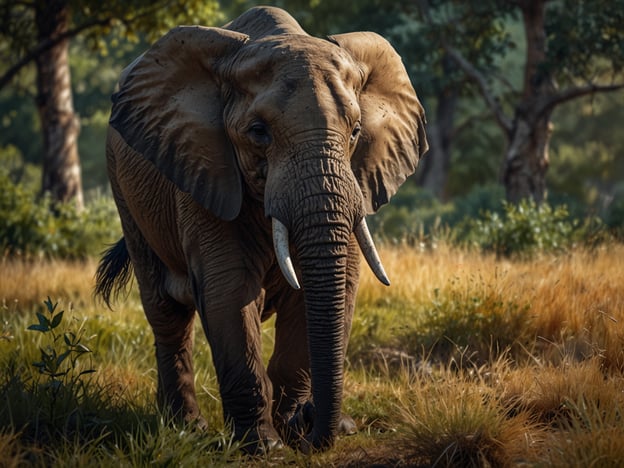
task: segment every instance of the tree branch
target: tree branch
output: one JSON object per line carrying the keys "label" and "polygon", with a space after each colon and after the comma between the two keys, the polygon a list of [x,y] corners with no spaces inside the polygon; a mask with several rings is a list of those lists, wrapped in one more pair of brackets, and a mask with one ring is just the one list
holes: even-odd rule
{"label": "tree branch", "polygon": [[512,122],[505,114],[497,98],[493,95],[487,82],[484,76],[467,60],[463,56],[459,51],[445,43],[444,42],[443,47],[448,54],[466,74],[470,79],[476,83],[480,91],[488,106],[493,113],[498,124],[507,132],[511,131],[512,127]]}
{"label": "tree branch", "polygon": [[[449,45],[447,41],[443,40],[441,45],[450,58],[462,69],[469,79],[476,83],[482,95],[500,127],[508,134],[512,128],[512,121],[505,114],[498,100],[492,93],[484,76],[456,49]],[[424,19],[430,26],[434,24],[431,17],[429,5],[427,0],[418,0],[417,3]]]}
{"label": "tree branch", "polygon": [[109,25],[113,19],[112,17],[104,17],[106,18],[95,19],[77,26],[64,32],[53,38],[47,38],[41,41],[31,49],[19,60],[6,71],[0,78],[0,91],[4,86],[8,85],[21,69],[33,61],[42,54],[61,42],[69,38],[73,37],[86,30],[95,27]]}
{"label": "tree branch", "polygon": [[552,95],[546,101],[540,108],[540,113],[546,112],[551,110],[558,105],[568,101],[588,95],[604,92],[610,92],[624,89],[624,83],[605,85],[600,85],[591,83],[587,85],[568,88]]}

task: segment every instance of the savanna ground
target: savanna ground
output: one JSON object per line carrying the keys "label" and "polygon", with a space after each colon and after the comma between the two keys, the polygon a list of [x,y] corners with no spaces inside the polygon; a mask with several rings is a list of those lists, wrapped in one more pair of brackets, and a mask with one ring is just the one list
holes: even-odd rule
{"label": "savanna ground", "polygon": [[[393,285],[389,288],[378,283],[363,265],[363,276],[349,350],[345,386],[344,411],[352,415],[360,427],[356,435],[340,438],[329,453],[307,456],[286,449],[263,458],[245,458],[230,441],[221,414],[217,385],[205,338],[198,327],[196,341],[196,385],[204,413],[212,426],[206,435],[170,425],[159,416],[155,406],[155,363],[151,336],[134,289],[112,312],[92,299],[95,261],[73,262],[3,260],[0,275],[0,466],[242,466],[615,466],[624,459],[624,245],[609,244],[593,250],[580,249],[556,256],[544,256],[528,261],[500,260],[493,256],[441,246],[429,252],[406,246],[385,246],[380,252]],[[272,326],[264,325],[264,353],[269,357],[272,341]]]}

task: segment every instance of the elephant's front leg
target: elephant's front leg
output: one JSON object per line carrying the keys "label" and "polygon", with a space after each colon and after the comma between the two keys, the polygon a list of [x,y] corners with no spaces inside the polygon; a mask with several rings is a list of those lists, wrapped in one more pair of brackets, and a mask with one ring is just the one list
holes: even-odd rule
{"label": "elephant's front leg", "polygon": [[272,387],[262,361],[260,315],[256,298],[242,307],[235,305],[246,286],[241,286],[237,292],[220,295],[222,303],[211,301],[201,307],[200,314],[205,332],[211,347],[215,367],[219,383],[226,423],[232,424],[235,439],[244,442],[243,450],[254,453],[268,450],[281,443],[279,437],[273,426],[271,411],[271,401]]}

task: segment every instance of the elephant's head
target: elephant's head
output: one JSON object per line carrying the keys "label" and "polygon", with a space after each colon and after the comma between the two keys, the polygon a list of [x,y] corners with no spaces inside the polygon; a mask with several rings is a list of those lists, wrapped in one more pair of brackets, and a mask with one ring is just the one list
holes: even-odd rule
{"label": "elephant's head", "polygon": [[245,196],[263,201],[266,216],[273,219],[274,241],[279,263],[292,286],[300,287],[289,258],[289,243],[296,253],[306,304],[313,394],[316,410],[313,432],[306,437],[315,448],[331,445],[340,414],[343,368],[343,321],[346,274],[347,245],[354,231],[367,259],[382,282],[387,281],[363,219],[383,205],[414,170],[427,145],[424,129],[424,113],[397,53],[384,39],[373,33],[348,33],[321,39],[308,36],[286,12],[272,8],[252,10],[224,28],[178,27],[167,34],[123,73],[119,92],[115,95],[111,124],[132,148],[152,162],[172,182],[219,218],[230,221],[237,217]]}

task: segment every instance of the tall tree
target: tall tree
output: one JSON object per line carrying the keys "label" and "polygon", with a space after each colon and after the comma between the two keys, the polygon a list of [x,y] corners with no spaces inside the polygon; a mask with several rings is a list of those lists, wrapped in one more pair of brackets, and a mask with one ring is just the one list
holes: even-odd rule
{"label": "tall tree", "polygon": [[127,36],[143,33],[149,38],[155,37],[171,26],[181,23],[213,23],[218,17],[218,4],[216,0],[129,0],[111,0],[104,2],[93,0],[40,0],[24,1],[0,0],[0,74],[0,89],[9,86],[24,68],[36,64],[36,105],[38,109],[43,137],[43,167],[42,192],[50,193],[54,201],[74,201],[78,207],[82,207],[83,201],[79,159],[77,143],[79,132],[79,120],[74,109],[68,58],[69,41],[78,35],[85,35],[93,46],[101,45],[101,37],[111,31],[114,27]]}
{"label": "tall tree", "polygon": [[52,199],[65,202],[72,199],[80,210],[83,206],[83,198],[80,165],[78,151],[79,120],[74,110],[71,88],[71,78],[68,58],[69,40],[67,34],[70,23],[70,8],[65,0],[51,0],[34,3],[37,40],[40,44],[47,40],[52,40],[56,43],[35,56],[37,91],[36,104],[38,109],[43,137],[43,169],[42,192],[51,194]]}
{"label": "tall tree", "polygon": [[[540,203],[546,195],[546,173],[549,165],[548,150],[552,131],[551,114],[558,105],[590,94],[615,91],[624,87],[622,68],[624,61],[624,0],[477,0],[471,1],[433,0],[419,2],[421,15],[429,25],[441,32],[436,38],[456,64],[475,84],[504,134],[507,143],[501,170],[508,200],[515,202],[528,197]],[[496,78],[505,75],[488,73],[479,63],[473,61],[449,41],[450,34],[461,35],[461,31],[475,20],[474,12],[475,8],[485,8],[493,13],[492,24],[501,24],[517,19],[523,23],[526,50],[521,88],[504,94],[496,91]],[[463,36],[463,40],[477,49],[481,46],[469,36]],[[507,76],[504,80],[505,85],[497,88],[507,90],[511,80]]]}

